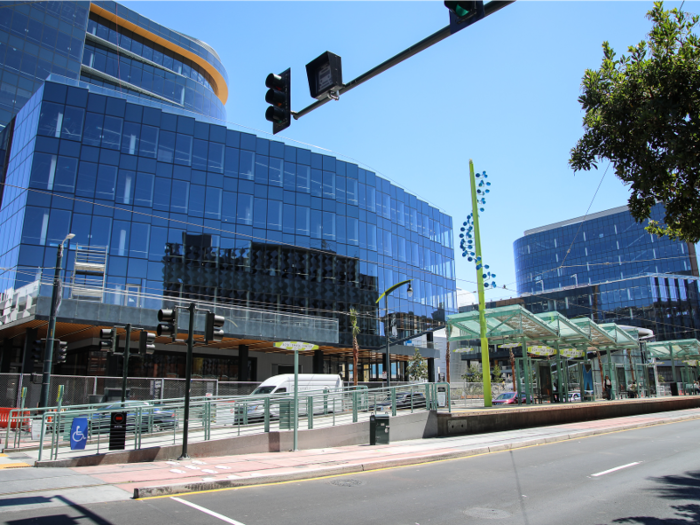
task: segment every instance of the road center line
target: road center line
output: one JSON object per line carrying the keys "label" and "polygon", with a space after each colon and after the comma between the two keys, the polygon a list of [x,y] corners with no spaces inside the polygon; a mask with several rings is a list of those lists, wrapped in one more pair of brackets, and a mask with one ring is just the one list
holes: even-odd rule
{"label": "road center line", "polygon": [[597,473],[591,475],[591,477],[596,477],[608,474],[617,471],[630,467],[640,464],[642,462],[635,462],[633,463],[632,463],[613,468],[608,470]]}
{"label": "road center line", "polygon": [[232,525],[245,525],[240,522],[205,508],[183,499],[176,497],[171,497],[170,499],[177,501],[209,515]]}

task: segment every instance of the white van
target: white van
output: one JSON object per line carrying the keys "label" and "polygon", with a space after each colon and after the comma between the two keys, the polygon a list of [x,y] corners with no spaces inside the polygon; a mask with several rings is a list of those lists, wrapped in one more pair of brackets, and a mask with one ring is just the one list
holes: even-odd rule
{"label": "white van", "polygon": [[[333,411],[332,395],[329,407],[324,408],[324,398],[321,394],[326,393],[340,393],[343,389],[343,381],[340,375],[326,374],[298,374],[299,414],[307,414],[307,397],[314,394],[313,409],[314,413],[322,413],[326,410]],[[271,396],[276,399],[286,396],[292,398],[294,391],[294,374],[281,374],[267,379],[252,392],[250,396]],[[260,403],[248,405],[248,418],[264,417],[264,405],[260,399]],[[279,404],[272,402],[270,410],[271,414],[275,417],[279,415]],[[338,409],[341,409],[342,402],[338,402]]]}

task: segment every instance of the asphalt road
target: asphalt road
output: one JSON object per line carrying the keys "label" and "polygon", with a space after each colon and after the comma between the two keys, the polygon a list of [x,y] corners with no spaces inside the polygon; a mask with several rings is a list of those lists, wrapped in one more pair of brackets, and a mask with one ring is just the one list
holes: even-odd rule
{"label": "asphalt road", "polygon": [[283,525],[287,524],[332,525],[380,524],[423,525],[494,523],[536,525],[614,524],[675,525],[700,523],[700,420],[689,421],[474,457],[330,478],[146,500],[94,504],[83,507],[63,507],[0,514],[0,522],[15,525],[23,524],[61,525],[182,524]]}

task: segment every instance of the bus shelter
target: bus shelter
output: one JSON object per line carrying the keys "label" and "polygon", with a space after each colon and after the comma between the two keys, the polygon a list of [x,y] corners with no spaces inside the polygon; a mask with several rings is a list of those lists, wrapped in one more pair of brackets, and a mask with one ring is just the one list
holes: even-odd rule
{"label": "bus shelter", "polygon": [[[568,319],[556,311],[533,314],[520,305],[510,305],[485,310],[486,336],[490,343],[503,347],[519,346],[524,349],[521,358],[516,359],[516,382],[519,400],[523,398],[527,404],[548,398],[553,401],[555,397],[554,388],[556,384],[556,397],[565,401],[569,401],[570,372],[572,368],[580,386],[581,401],[594,399],[592,368],[588,358],[590,352],[596,352],[601,369],[601,383],[603,383],[603,371],[610,376],[613,383],[613,396],[619,382],[617,374],[613,374],[612,352],[638,348],[637,334],[628,332],[613,323],[599,325],[586,318]],[[477,310],[448,316],[448,341],[453,342],[480,339],[479,314]],[[602,362],[601,353],[607,354],[607,366]]]}
{"label": "bus shelter", "polygon": [[670,360],[672,369],[672,376],[671,391],[673,395],[679,394],[678,383],[678,378],[676,362],[678,360],[683,362],[680,371],[681,392],[686,393],[695,393],[694,383],[696,379],[700,378],[700,366],[698,365],[700,358],[700,342],[696,339],[686,339],[684,340],[677,340],[646,343],[646,351],[650,357],[659,360]]}

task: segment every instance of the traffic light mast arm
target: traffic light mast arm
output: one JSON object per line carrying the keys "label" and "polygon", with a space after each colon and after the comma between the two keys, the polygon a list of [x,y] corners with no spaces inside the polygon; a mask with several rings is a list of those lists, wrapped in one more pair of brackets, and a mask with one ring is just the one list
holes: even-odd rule
{"label": "traffic light mast arm", "polygon": [[[337,91],[337,95],[341,95],[345,93],[396,65],[426,49],[450,36],[452,34],[450,25],[445,27],[382,63],[351,81],[345,84]],[[500,1],[492,0],[484,5],[484,18],[511,4],[516,0],[504,1]],[[315,102],[298,112],[292,112],[295,121],[328,102],[333,98],[329,97]]]}

